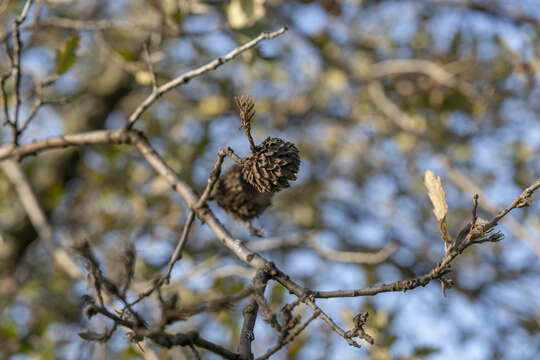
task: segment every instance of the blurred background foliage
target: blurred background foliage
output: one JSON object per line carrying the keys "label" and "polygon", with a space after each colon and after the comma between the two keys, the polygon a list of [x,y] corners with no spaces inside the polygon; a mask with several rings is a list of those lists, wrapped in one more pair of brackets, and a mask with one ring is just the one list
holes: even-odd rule
{"label": "blurred background foliage", "polygon": [[[256,101],[257,118],[252,132],[258,143],[268,136],[280,136],[299,145],[302,161],[298,182],[274,198],[273,206],[255,222],[276,242],[283,239],[288,246],[264,249],[263,254],[307,287],[323,290],[356,288],[420,275],[435,265],[443,256],[443,244],[421,180],[427,167],[441,177],[447,193],[450,231],[454,237],[470,217],[473,192],[480,192],[481,215],[486,218],[507,204],[540,174],[539,78],[537,73],[540,44],[540,2],[512,0],[475,1],[431,0],[404,1],[154,0],[45,0],[35,3],[23,28],[22,84],[25,114],[30,111],[34,85],[56,71],[62,75],[42,92],[45,99],[69,98],[67,104],[43,106],[23,137],[23,143],[53,135],[124,126],[127,117],[151,90],[151,77],[141,49],[148,38],[150,57],[160,83],[212,60],[263,32],[289,26],[284,36],[263,42],[233,61],[166,94],[137,123],[180,176],[199,190],[204,186],[219,147],[230,146],[243,157],[250,149],[240,127],[233,96],[251,94]],[[469,248],[454,265],[456,286],[443,297],[437,283],[404,294],[390,293],[367,298],[321,300],[317,303],[345,327],[352,327],[351,317],[361,311],[370,312],[368,332],[377,339],[375,346],[353,349],[318,320],[274,358],[278,359],[536,359],[540,351],[540,207],[538,203],[516,211],[500,226],[506,236],[503,242]],[[47,152],[21,163],[54,229],[54,239],[66,247],[87,237],[113,280],[124,276],[120,260],[129,244],[134,244],[138,256],[133,291],[143,291],[153,277],[163,270],[188,214],[183,202],[130,147],[100,146]],[[47,248],[39,240],[6,176],[0,172],[0,357],[7,359],[193,359],[190,348],[166,350],[145,342],[143,352],[128,342],[123,331],[118,331],[106,345],[84,342],[76,334],[87,328],[102,330],[111,324],[101,319],[83,320],[81,296],[89,291],[85,282],[73,280],[55,265]],[[249,284],[253,272],[224,248],[206,227],[194,225],[185,257],[174,269],[172,282],[165,291],[179,293],[182,306],[237,292]],[[197,329],[206,337],[234,350],[237,344],[244,301],[229,310],[195,316],[174,326],[173,330]],[[321,256],[321,248],[353,252],[376,251],[392,243],[398,247],[386,260],[373,264],[344,263]],[[277,340],[273,330],[259,318],[253,350],[260,355]],[[253,238],[213,203],[212,208],[232,232],[255,247],[273,243]],[[2,34],[7,34],[24,1],[1,1]],[[273,282],[266,292],[276,310],[293,298]],[[148,319],[159,316],[155,300],[149,299],[138,306]],[[5,74],[9,61],[2,45],[0,71]],[[2,143],[9,143],[9,130],[2,128]]]}

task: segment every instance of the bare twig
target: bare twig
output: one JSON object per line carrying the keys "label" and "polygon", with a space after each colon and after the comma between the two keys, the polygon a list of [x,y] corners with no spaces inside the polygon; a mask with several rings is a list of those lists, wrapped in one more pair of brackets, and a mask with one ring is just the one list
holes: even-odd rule
{"label": "bare twig", "polygon": [[[240,259],[256,269],[263,269],[271,277],[280,283],[315,311],[320,312],[320,317],[337,333],[346,339],[352,346],[360,346],[347,336],[347,332],[342,329],[314,303],[315,298],[345,297],[373,295],[381,292],[410,290],[420,286],[424,286],[432,280],[440,278],[449,272],[451,262],[467,247],[475,243],[486,241],[499,241],[501,234],[497,233],[488,237],[476,236],[472,233],[468,236],[468,240],[459,245],[452,248],[442,262],[429,272],[421,277],[409,280],[404,280],[389,284],[356,290],[317,292],[312,292],[295,283],[284,273],[258,254],[250,250],[239,240],[232,237],[210,210],[206,207],[197,208],[200,199],[194,190],[179,178],[176,174],[163,160],[152,147],[142,133],[135,131],[121,131],[105,132],[70,135],[70,141],[66,141],[67,136],[47,140],[14,149],[0,149],[0,158],[27,154],[55,147],[93,143],[130,143],[135,146],[150,165],[172,185],[173,189],[179,193],[185,200],[189,208],[193,209],[196,213],[213,231],[220,241]],[[540,187],[540,179],[524,191],[513,204],[496,216],[495,223],[503,217],[514,208],[525,206],[533,191]],[[177,344],[167,337],[167,341],[161,344]],[[490,229],[489,225],[482,230],[484,234]]]}
{"label": "bare twig", "polygon": [[[196,204],[195,209],[200,209],[205,205],[221,173],[221,169],[224,159],[227,154],[234,154],[231,148],[219,149],[217,159],[211,172],[205,189],[203,193]],[[187,242],[187,237],[191,226],[195,218],[195,214],[194,209],[191,209],[189,214],[181,236],[168,264],[167,270],[164,279],[167,284],[169,281],[171,272],[175,262],[181,259],[183,250]]]}
{"label": "bare twig", "polygon": [[226,359],[235,360],[241,360],[240,355],[212,342],[208,341],[201,337],[198,332],[170,334],[164,332],[148,335],[157,344],[169,348],[173,346],[190,346],[194,345],[205,349],[221,356]]}
{"label": "bare twig", "polygon": [[189,212],[188,218],[183,228],[182,234],[179,238],[177,245],[168,263],[166,272],[163,278],[166,283],[169,283],[172,270],[173,267],[176,262],[181,259],[183,250],[187,242],[187,238],[192,224],[195,218],[195,213],[191,209]]}
{"label": "bare twig", "polygon": [[[385,115],[403,130],[414,136],[419,140],[428,142],[430,141],[421,135],[422,125],[418,129],[408,126],[412,124],[407,119],[413,120],[408,115],[400,110],[386,95],[381,85],[377,85],[373,82],[368,88],[374,103],[381,111]],[[448,169],[448,175],[451,181],[464,191],[471,193],[478,193],[483,199],[479,206],[494,216],[499,212],[496,207],[483,192],[468,176],[452,165],[450,159],[446,156],[438,153],[437,157]],[[528,245],[540,257],[540,245],[538,242],[538,236],[534,237],[529,235],[527,230],[518,222],[511,218],[504,218],[505,225],[522,241]]]}
{"label": "bare twig", "polygon": [[248,360],[253,360],[253,354],[251,350],[251,344],[255,337],[253,330],[256,322],[257,314],[259,307],[259,302],[258,297],[264,297],[264,292],[268,279],[268,275],[262,271],[257,271],[257,272],[252,281],[253,282],[254,292],[253,296],[242,312],[244,319],[240,335],[239,352],[243,359]]}
{"label": "bare twig", "polygon": [[360,338],[372,345],[374,344],[374,339],[369,335],[365,331],[363,327],[367,324],[368,312],[364,312],[356,315],[353,319],[354,327],[347,332],[347,336]]}
{"label": "bare twig", "polygon": [[308,242],[311,235],[310,233],[300,233],[291,235],[278,237],[273,237],[247,242],[246,244],[249,249],[256,252],[267,251],[278,249],[291,247],[295,247],[304,243]]}
{"label": "bare twig", "polygon": [[534,192],[540,187],[540,177],[532,185],[527,188],[506,208],[498,213],[494,218],[484,229],[486,231],[492,228],[498,224],[498,222],[512,210],[516,208],[520,208],[522,207],[529,206],[531,201],[531,197]]}
{"label": "bare twig", "polygon": [[473,196],[473,203],[472,218],[473,224],[476,223],[477,218],[478,220],[477,212],[479,195],[475,193]]}
{"label": "bare twig", "polygon": [[442,85],[450,87],[456,87],[464,94],[471,97],[476,97],[477,93],[473,86],[467,82],[456,78],[454,74],[448,71],[442,66],[432,61],[420,59],[399,59],[395,60],[389,60],[376,63],[372,66],[369,77],[376,78],[398,74],[417,73],[426,75]]}
{"label": "bare twig", "polygon": [[[204,207],[197,210],[197,215],[208,224],[220,241],[240,259],[251,266],[257,269],[264,269],[273,278],[279,282],[298,297],[306,298],[305,303],[315,311],[321,311],[320,316],[334,331],[347,340],[350,345],[358,347],[361,346],[353,340],[345,337],[346,332],[342,329],[311,300],[307,299],[308,291],[294,282],[286,275],[265,259],[258,254],[251,251],[239,240],[234,238],[223,226],[211,211],[208,208]],[[166,179],[191,207],[198,203],[198,198],[193,189],[179,178],[177,174],[168,166],[152,147],[143,135],[139,132],[131,131],[130,133],[132,142],[142,155],[155,170]]]}
{"label": "bare twig", "polygon": [[17,146],[18,140],[18,123],[20,103],[20,78],[21,80],[20,62],[21,52],[23,44],[20,38],[20,26],[24,21],[33,2],[33,0],[27,0],[19,16],[14,20],[12,28],[13,36],[13,57],[11,76],[13,77],[14,87],[14,92],[13,96],[14,100],[13,111],[13,125],[16,130],[16,133],[13,139],[13,144]]}
{"label": "bare twig", "polygon": [[445,257],[437,266],[427,273],[422,276],[413,279],[403,280],[388,284],[384,284],[377,286],[354,290],[320,291],[313,292],[314,297],[319,298],[371,296],[384,292],[407,291],[420,286],[424,286],[434,279],[440,279],[445,275],[451,271],[450,266],[454,259],[468,247],[474,244],[478,244],[484,242],[496,242],[502,240],[502,234],[499,232],[491,234],[493,227],[505,216],[512,210],[529,202],[532,195],[540,186],[540,178],[527,188],[506,208],[497,214],[491,222],[478,222],[473,226],[468,227],[466,235],[462,241],[457,241],[449,248]]}
{"label": "bare twig", "polygon": [[79,146],[95,144],[117,144],[128,143],[130,139],[129,133],[126,133],[123,129],[111,131],[103,130],[74,134],[68,134],[37,141],[23,146],[13,147],[9,145],[0,146],[0,161],[12,157],[20,159],[30,155],[35,155],[40,152],[59,148],[63,148],[71,146]]}
{"label": "bare twig", "polygon": [[6,88],[6,82],[9,78],[11,76],[11,72],[7,74],[3,75],[1,80],[0,81],[0,89],[2,96],[2,109],[4,116],[4,125],[12,125],[11,121],[9,118],[9,107]]}
{"label": "bare twig", "polygon": [[43,105],[50,104],[62,104],[67,102],[68,98],[61,99],[57,100],[44,100],[42,97],[42,92],[43,88],[52,84],[58,79],[58,74],[53,75],[48,77],[44,80],[36,84],[35,88],[35,92],[36,98],[29,114],[23,124],[19,127],[18,131],[19,135],[23,134],[23,133],[35,117],[38,111]]}
{"label": "bare twig", "polygon": [[182,307],[182,308],[173,310],[169,310],[166,314],[167,316],[176,317],[182,317],[187,318],[200,313],[207,312],[217,312],[222,310],[231,308],[233,304],[253,294],[254,288],[250,286],[232,295],[224,296],[212,300],[200,302],[195,305]]}
{"label": "bare twig", "polygon": [[287,29],[284,27],[274,32],[268,33],[262,33],[257,37],[243,45],[236,48],[227,54],[212,61],[196,69],[179,76],[154,90],[135,110],[130,116],[126,128],[130,129],[145,111],[160,97],[167,92],[182,84],[186,83],[193,78],[215,69],[226,62],[230,61],[243,52],[255,46],[256,44],[265,39],[272,39],[284,33]]}
{"label": "bare twig", "polygon": [[[446,156],[440,155],[437,158],[447,167],[450,180],[463,191],[467,193],[477,193],[482,199],[478,206],[493,216],[496,216],[499,212],[497,207],[472,179],[457,168],[456,168]],[[505,217],[501,220],[504,224],[516,237],[527,245],[531,250],[535,252],[537,256],[540,256],[540,239],[536,231],[536,236],[530,233],[525,227],[512,217]]]}
{"label": "bare twig", "polygon": [[253,296],[249,302],[244,308],[242,312],[244,318],[242,328],[240,335],[239,352],[243,359],[249,360],[253,360],[253,354],[251,350],[251,344],[255,337],[253,330],[256,320],[258,309],[258,305],[256,300]]}
{"label": "bare twig", "polygon": [[[97,314],[101,314],[114,321],[115,324],[122,326],[133,331],[130,337],[132,341],[136,342],[141,341],[144,337],[148,337],[157,344],[169,348],[173,346],[198,346],[221,356],[226,359],[237,360],[241,360],[239,355],[215,343],[209,341],[201,337],[198,332],[181,333],[171,334],[153,329],[149,329],[142,324],[137,320],[127,319],[121,316],[115,314],[110,311],[104,306],[100,304],[96,304],[94,300],[88,296],[84,296],[84,300],[87,306],[85,312],[89,318]],[[100,340],[93,337],[87,337],[87,340]],[[86,333],[81,334],[84,337]]]}
{"label": "bare twig", "polygon": [[310,323],[317,318],[321,314],[315,310],[310,318],[309,318],[300,326],[289,336],[283,340],[279,341],[272,347],[267,350],[265,354],[264,354],[256,360],[265,360],[269,359],[272,355],[278,351],[286,345],[294,340],[301,332],[305,330]]}
{"label": "bare twig", "polygon": [[308,242],[318,254],[323,257],[330,260],[348,263],[373,264],[377,264],[383,262],[393,254],[397,248],[396,244],[392,243],[377,251],[372,252],[348,251],[338,251],[325,247],[312,238]]}

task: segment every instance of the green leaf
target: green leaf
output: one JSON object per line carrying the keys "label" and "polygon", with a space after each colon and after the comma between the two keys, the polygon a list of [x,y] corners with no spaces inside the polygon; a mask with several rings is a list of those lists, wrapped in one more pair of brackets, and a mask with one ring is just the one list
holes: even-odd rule
{"label": "green leaf", "polygon": [[79,36],[80,35],[76,34],[71,36],[63,42],[60,48],[56,52],[56,73],[60,75],[65,73],[71,68],[75,61],[76,57],[76,52],[79,42]]}
{"label": "green leaf", "polygon": [[417,356],[421,357],[423,356],[427,356],[431,354],[436,353],[440,351],[440,349],[434,347],[426,346],[424,347],[420,347],[415,349],[414,351],[414,355]]}
{"label": "green leaf", "polygon": [[15,324],[13,323],[5,323],[7,324],[3,324],[0,328],[0,336],[1,336],[6,339],[11,338],[17,338],[18,334],[18,332]]}
{"label": "green leaf", "polygon": [[460,44],[461,46],[462,37],[461,30],[457,30],[459,31],[456,31],[452,39],[451,45],[450,48],[450,54],[454,56],[457,56],[458,54]]}
{"label": "green leaf", "polygon": [[118,49],[114,49],[118,55],[120,55],[125,61],[130,62],[134,62],[138,60],[138,57],[136,53],[127,49],[117,48]]}

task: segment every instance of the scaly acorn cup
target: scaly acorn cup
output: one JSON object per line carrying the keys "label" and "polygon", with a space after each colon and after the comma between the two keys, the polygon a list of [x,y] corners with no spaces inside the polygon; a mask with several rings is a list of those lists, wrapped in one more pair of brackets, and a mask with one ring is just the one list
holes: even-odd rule
{"label": "scaly acorn cup", "polygon": [[300,159],[297,147],[292,143],[279,138],[271,138],[269,137],[260,144],[255,151],[242,159],[242,175],[244,180],[253,186],[260,192],[277,192],[290,186],[289,181],[297,179],[296,174],[298,172],[300,164]]}
{"label": "scaly acorn cup", "polygon": [[240,165],[234,165],[223,175],[220,178],[212,196],[225,211],[230,215],[239,220],[248,222],[262,213],[267,208],[271,205],[272,193],[258,191],[252,186],[244,181],[242,177],[242,170]]}
{"label": "scaly acorn cup", "polygon": [[290,186],[289,181],[296,180],[296,173],[299,171],[300,159],[297,147],[292,143],[279,138],[268,138],[259,145],[255,145],[254,141],[251,134],[251,123],[255,116],[255,112],[253,99],[249,96],[236,97],[236,103],[240,113],[241,124],[240,128],[244,130],[250,144],[251,154],[242,159],[242,174],[243,180],[250,184],[260,192],[277,192],[285,188]]}

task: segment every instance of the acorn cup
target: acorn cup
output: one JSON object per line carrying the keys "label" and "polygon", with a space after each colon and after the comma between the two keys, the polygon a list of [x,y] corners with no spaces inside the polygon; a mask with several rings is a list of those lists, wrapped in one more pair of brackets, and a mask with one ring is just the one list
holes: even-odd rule
{"label": "acorn cup", "polygon": [[298,149],[294,144],[280,138],[268,138],[259,145],[255,145],[251,133],[251,122],[255,115],[254,104],[251,96],[243,97],[236,97],[236,102],[240,112],[241,124],[240,128],[244,129],[250,143],[251,153],[242,160],[242,176],[244,180],[261,192],[267,192],[274,193],[290,186],[289,181],[297,179],[295,174],[299,171],[300,161]]}

